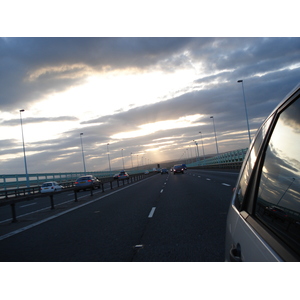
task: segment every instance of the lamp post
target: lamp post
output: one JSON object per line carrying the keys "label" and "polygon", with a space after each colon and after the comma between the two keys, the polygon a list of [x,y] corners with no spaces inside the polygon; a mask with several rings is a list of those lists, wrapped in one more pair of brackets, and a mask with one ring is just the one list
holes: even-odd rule
{"label": "lamp post", "polygon": [[217,154],[218,158],[218,163],[219,161],[219,153],[217,139],[216,131],[215,127],[214,118],[213,116],[209,117],[213,119],[213,122],[214,130],[216,145]]}
{"label": "lamp post", "polygon": [[23,127],[22,118],[22,114],[20,114],[26,110],[22,109],[20,111],[19,109],[20,115],[21,128],[22,136],[23,149],[24,157],[24,163],[25,167],[26,179],[27,186],[29,189],[30,185],[29,178],[28,174],[26,158],[25,144],[24,141]]}
{"label": "lamp post", "polygon": [[124,161],[123,150],[125,149],[121,149],[122,157],[123,166],[123,170],[125,170]]}
{"label": "lamp post", "polygon": [[248,115],[246,103],[245,95],[244,91],[243,80],[238,80],[237,83],[242,83],[243,96],[244,100],[245,111],[247,124],[248,132],[249,139],[249,143],[251,143],[250,128],[249,126]]}
{"label": "lamp post", "polygon": [[83,145],[82,138],[83,133],[80,133],[81,144],[82,152],[83,163],[84,169],[84,173],[86,176],[86,169],[84,155]]}
{"label": "lamp post", "polygon": [[109,149],[108,145],[109,147],[109,142],[107,145],[108,159],[110,174],[111,177],[111,167],[110,160]]}
{"label": "lamp post", "polygon": [[197,148],[198,161],[198,165],[199,165],[200,157],[199,156],[199,152],[198,145],[197,141],[193,140],[194,141]]}
{"label": "lamp post", "polygon": [[201,134],[201,138],[202,146],[203,153],[204,163],[205,161],[205,152],[204,151],[203,138],[201,130],[199,133]]}

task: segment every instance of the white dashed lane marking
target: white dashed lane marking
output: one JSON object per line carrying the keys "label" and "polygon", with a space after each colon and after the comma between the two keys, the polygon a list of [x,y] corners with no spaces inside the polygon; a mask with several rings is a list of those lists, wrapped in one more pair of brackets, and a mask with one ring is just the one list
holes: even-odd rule
{"label": "white dashed lane marking", "polygon": [[148,218],[152,218],[154,214],[156,207],[152,207],[152,208],[148,216]]}

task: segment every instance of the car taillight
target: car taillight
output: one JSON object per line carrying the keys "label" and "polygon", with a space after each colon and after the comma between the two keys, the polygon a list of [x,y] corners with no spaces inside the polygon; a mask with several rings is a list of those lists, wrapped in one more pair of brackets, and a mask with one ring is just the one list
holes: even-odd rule
{"label": "car taillight", "polygon": [[75,182],[75,184],[78,184],[78,182]]}
{"label": "car taillight", "polygon": [[88,180],[88,182],[92,182],[92,180]]}
{"label": "car taillight", "polygon": [[54,189],[53,185],[51,188],[52,189]]}

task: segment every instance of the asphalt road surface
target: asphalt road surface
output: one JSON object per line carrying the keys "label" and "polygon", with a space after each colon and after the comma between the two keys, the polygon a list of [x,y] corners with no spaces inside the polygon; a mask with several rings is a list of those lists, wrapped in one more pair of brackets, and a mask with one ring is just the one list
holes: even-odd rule
{"label": "asphalt road surface", "polygon": [[2,222],[0,222],[0,261],[31,262],[35,261],[44,262],[128,262],[132,261],[139,262],[218,262],[224,261],[225,228],[227,212],[238,173],[230,172],[195,170],[187,170],[185,174],[155,175],[144,180],[114,189],[103,193],[99,190],[92,196],[87,192],[79,193],[80,200],[75,206],[72,194],[60,194],[59,199],[61,205],[52,210],[47,208],[31,214],[29,210],[34,210],[37,201],[25,203],[27,211],[19,218],[17,223],[8,222],[6,217],[9,212],[1,209]]}

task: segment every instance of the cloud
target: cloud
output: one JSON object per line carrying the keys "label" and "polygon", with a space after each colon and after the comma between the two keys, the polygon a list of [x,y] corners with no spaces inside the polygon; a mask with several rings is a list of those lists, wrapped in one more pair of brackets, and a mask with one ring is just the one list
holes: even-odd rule
{"label": "cloud", "polygon": [[1,109],[12,110],[20,106],[21,102],[26,103],[34,102],[42,99],[47,95],[51,93],[64,91],[73,85],[78,85],[84,82],[88,75],[99,72],[106,72],[115,70],[134,69],[141,69],[155,66],[159,61],[168,60],[169,57],[178,52],[189,43],[190,38],[67,38],[10,38],[8,39],[0,39],[0,51],[1,55],[0,64],[1,73],[0,78],[0,86],[2,93],[0,100]]}
{"label": "cloud", "polygon": [[[60,116],[58,117],[49,117],[51,118],[39,117],[36,118],[32,117],[27,117],[24,121],[23,119],[23,123],[30,124],[36,124],[46,122],[57,122],[74,121],[78,121],[78,119],[77,117],[69,116]],[[3,126],[19,126],[20,124],[20,119],[12,119],[8,120],[0,121],[0,125]]]}
{"label": "cloud", "polygon": [[[64,164],[66,171],[81,168],[81,149],[79,135],[82,131],[87,163],[92,170],[106,168],[107,156],[107,143],[110,143],[111,157],[118,163],[120,156],[120,150],[125,149],[126,159],[130,161],[130,152],[159,160],[182,156],[184,150],[193,146],[193,139],[199,140],[201,130],[206,153],[213,153],[215,149],[212,121],[209,117],[214,116],[220,152],[248,147],[248,142],[242,88],[236,80],[243,79],[251,133],[253,135],[264,119],[290,90],[299,83],[300,73],[300,38],[12,38],[0,39],[0,111],[9,115],[1,116],[0,126],[20,126],[20,119],[13,114],[20,109],[41,101],[56,93],[60,93],[74,87],[81,86],[92,74],[106,74],[122,72],[130,74],[144,74],[154,71],[171,74],[180,69],[195,70],[194,80],[185,86],[178,87],[176,91],[166,95],[158,95],[161,101],[145,104],[133,103],[125,108],[103,101],[96,107],[90,107],[94,117],[67,115],[60,116],[59,110],[51,117],[37,116],[24,119],[24,125],[52,122],[53,126],[69,120],[73,127],[61,131],[57,138],[26,143],[29,165],[34,166],[34,172],[54,170],[59,171]],[[16,168],[22,169],[22,146],[18,139],[5,137],[0,141],[1,153],[6,156],[2,166],[5,173]],[[127,133],[141,130],[148,124],[157,124],[161,126],[145,135],[124,138],[120,133]],[[182,128],[178,125],[179,121],[191,116],[199,116],[189,121],[191,126]],[[114,113],[103,114],[101,109],[105,105],[113,108]],[[163,126],[174,121],[174,128]],[[88,107],[88,102],[73,105]],[[149,90],[155,88],[149,81]],[[143,92],[140,97],[146,96],[147,91]],[[156,148],[160,151],[145,151]],[[123,96],[130,98],[130,93]]]}

